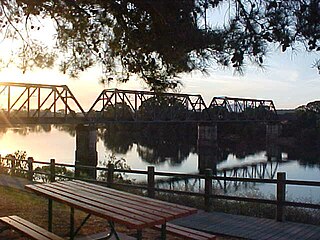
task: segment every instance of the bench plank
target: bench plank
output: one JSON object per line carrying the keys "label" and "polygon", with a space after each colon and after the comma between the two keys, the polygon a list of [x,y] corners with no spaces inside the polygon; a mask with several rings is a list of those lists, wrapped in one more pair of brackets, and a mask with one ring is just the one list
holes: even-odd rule
{"label": "bench plank", "polygon": [[[203,232],[196,230],[184,227],[169,223],[167,223],[166,226],[166,231],[176,236],[183,237],[186,239],[201,240],[215,240],[217,236]],[[161,225],[157,225],[153,227],[156,229],[161,230]]]}
{"label": "bench plank", "polygon": [[64,239],[60,237],[36,225],[28,221],[17,216],[12,215],[14,216],[2,217],[1,216],[0,221],[9,226],[13,229],[17,231],[26,236],[35,240],[62,240]]}

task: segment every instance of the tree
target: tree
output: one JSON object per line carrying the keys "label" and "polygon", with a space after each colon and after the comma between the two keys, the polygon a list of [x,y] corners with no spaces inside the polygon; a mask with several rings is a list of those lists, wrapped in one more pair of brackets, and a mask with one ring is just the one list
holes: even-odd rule
{"label": "tree", "polygon": [[320,114],[320,102],[319,100],[317,101],[309,102],[306,106],[308,110],[315,112],[316,114]]}
{"label": "tree", "polygon": [[[238,72],[250,61],[262,66],[267,52],[270,47],[277,45],[284,51],[295,48],[301,45],[308,51],[318,52],[320,48],[320,8],[318,0],[290,0],[286,1],[266,0],[147,0],[61,0],[57,1],[49,0],[1,0],[0,20],[2,25],[2,33],[5,38],[20,37],[24,42],[23,46],[19,53],[22,70],[35,66],[45,67],[53,65],[55,59],[60,60],[60,67],[62,71],[74,76],[78,73],[98,63],[103,67],[104,77],[108,80],[116,78],[124,82],[128,81],[131,74],[138,74],[154,90],[163,90],[177,87],[179,81],[177,77],[179,73],[197,70],[205,71],[213,64],[234,67]],[[32,39],[32,34],[42,28],[38,20],[44,21],[49,19],[53,20],[56,30],[55,49],[51,49],[45,44]],[[222,25],[207,21],[209,13],[216,9],[227,9],[227,13]],[[320,60],[316,59],[315,64],[320,73]],[[57,49],[63,53],[63,57],[55,53]]]}
{"label": "tree", "polygon": [[300,106],[296,108],[296,111],[299,112],[312,112],[314,114],[320,114],[320,101],[318,100],[310,102],[309,102],[305,105]]}
{"label": "tree", "polygon": [[143,101],[137,113],[142,120],[165,121],[169,121],[186,120],[188,112],[187,108],[180,99],[176,99],[174,96],[170,96],[156,95],[158,96],[151,97],[147,100]]}

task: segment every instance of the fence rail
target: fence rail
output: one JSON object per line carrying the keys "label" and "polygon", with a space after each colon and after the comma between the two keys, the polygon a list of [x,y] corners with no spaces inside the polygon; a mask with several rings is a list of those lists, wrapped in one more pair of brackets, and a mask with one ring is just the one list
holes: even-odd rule
{"label": "fence rail", "polygon": [[[149,198],[155,198],[157,192],[203,197],[204,201],[204,209],[209,211],[213,199],[217,199],[268,204],[276,205],[276,221],[283,221],[285,217],[285,207],[289,206],[316,209],[320,209],[320,204],[307,203],[301,202],[294,202],[286,200],[286,189],[288,185],[293,185],[315,187],[320,187],[320,182],[312,181],[286,180],[286,173],[282,172],[277,172],[277,179],[259,179],[235,177],[214,176],[211,169],[206,169],[205,174],[189,174],[179,173],[161,172],[155,171],[154,167],[150,166],[145,170],[138,170],[116,169],[114,165],[109,163],[107,167],[98,167],[78,165],[56,163],[54,158],[49,161],[51,162],[34,161],[32,156],[25,160],[16,159],[13,157],[0,157],[0,173],[5,173],[25,177],[32,181],[48,181],[53,182],[59,180],[79,179],[106,185],[110,187],[120,186],[145,190]],[[225,195],[217,194],[214,193],[213,181],[235,182],[254,183],[263,183],[274,184],[276,189],[276,195],[275,199],[267,199]],[[191,177],[201,179],[204,183],[204,192],[194,192],[160,188],[156,187],[156,176],[176,177],[177,178]],[[140,174],[146,176],[147,180],[145,184],[136,184],[117,181],[117,174],[121,173]],[[84,178],[77,174],[76,169],[81,169],[93,171],[105,171],[107,174],[104,181],[91,178]],[[67,175],[59,172],[59,168],[74,168],[73,175]],[[41,166],[46,166],[43,168],[35,168],[36,165]],[[41,178],[39,175],[46,176]]]}

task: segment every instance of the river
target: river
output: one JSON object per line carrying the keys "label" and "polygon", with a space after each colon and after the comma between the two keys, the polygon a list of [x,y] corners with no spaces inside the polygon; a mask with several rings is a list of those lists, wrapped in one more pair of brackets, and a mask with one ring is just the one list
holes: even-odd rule
{"label": "river", "polygon": [[[111,155],[125,159],[127,165],[132,169],[146,170],[147,166],[154,165],[157,171],[162,171],[188,173],[199,173],[201,166],[196,145],[196,129],[190,129],[188,126],[181,130],[175,126],[165,126],[161,128],[145,127],[133,130],[132,127],[110,127],[98,130],[97,150],[98,154],[98,165],[104,167]],[[75,126],[60,126],[46,125],[44,126],[31,126],[4,128],[0,128],[0,154],[4,156],[17,150],[26,151],[27,155],[32,157],[37,161],[48,161],[53,158],[59,163],[75,164]],[[219,145],[219,150],[212,155],[214,159],[214,165],[218,171],[221,169],[261,162],[268,163],[268,148],[260,135],[255,139],[247,138],[244,142],[238,139],[225,141]],[[287,172],[287,179],[320,181],[320,162],[310,160],[296,153],[280,148],[277,154],[281,157],[281,161],[275,161],[272,166],[267,166],[264,173],[266,177],[275,176],[277,172]],[[320,189],[290,186],[287,190],[287,195],[290,199],[316,202],[320,202]],[[274,185],[262,184],[257,184],[239,188],[240,194],[263,194],[272,197],[275,191]],[[318,152],[314,158],[319,157]]]}

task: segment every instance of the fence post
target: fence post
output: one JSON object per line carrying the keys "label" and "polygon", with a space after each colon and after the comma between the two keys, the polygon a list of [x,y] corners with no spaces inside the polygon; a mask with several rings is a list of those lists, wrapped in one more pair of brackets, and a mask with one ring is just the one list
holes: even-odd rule
{"label": "fence post", "polygon": [[286,188],[286,182],[285,184],[286,178],[286,173],[284,172],[278,172],[277,175],[277,203],[276,216],[276,220],[279,221],[284,221],[285,215],[285,207],[284,202],[285,204]]}
{"label": "fence post", "polygon": [[9,158],[11,162],[11,168],[10,175],[15,175],[16,173],[16,160],[14,156],[10,156]]}
{"label": "fence post", "polygon": [[110,163],[108,165],[107,183],[107,186],[110,187],[112,187],[112,185],[114,181],[114,164]]}
{"label": "fence post", "polygon": [[208,169],[210,168],[206,169],[205,170],[205,193],[204,197],[205,203],[205,211],[209,212],[210,210],[211,205],[212,185],[212,169]]}
{"label": "fence post", "polygon": [[28,160],[28,180],[33,181],[33,161],[34,161],[33,157],[28,157],[27,162]]}
{"label": "fence post", "polygon": [[50,159],[50,182],[55,182],[55,159]]}
{"label": "fence post", "polygon": [[223,170],[224,176],[224,193],[227,193],[227,180],[226,182],[227,173],[225,169]]}
{"label": "fence post", "polygon": [[148,197],[153,198],[155,198],[155,170],[154,166],[148,166],[147,171],[148,177],[147,182],[148,180]]}

